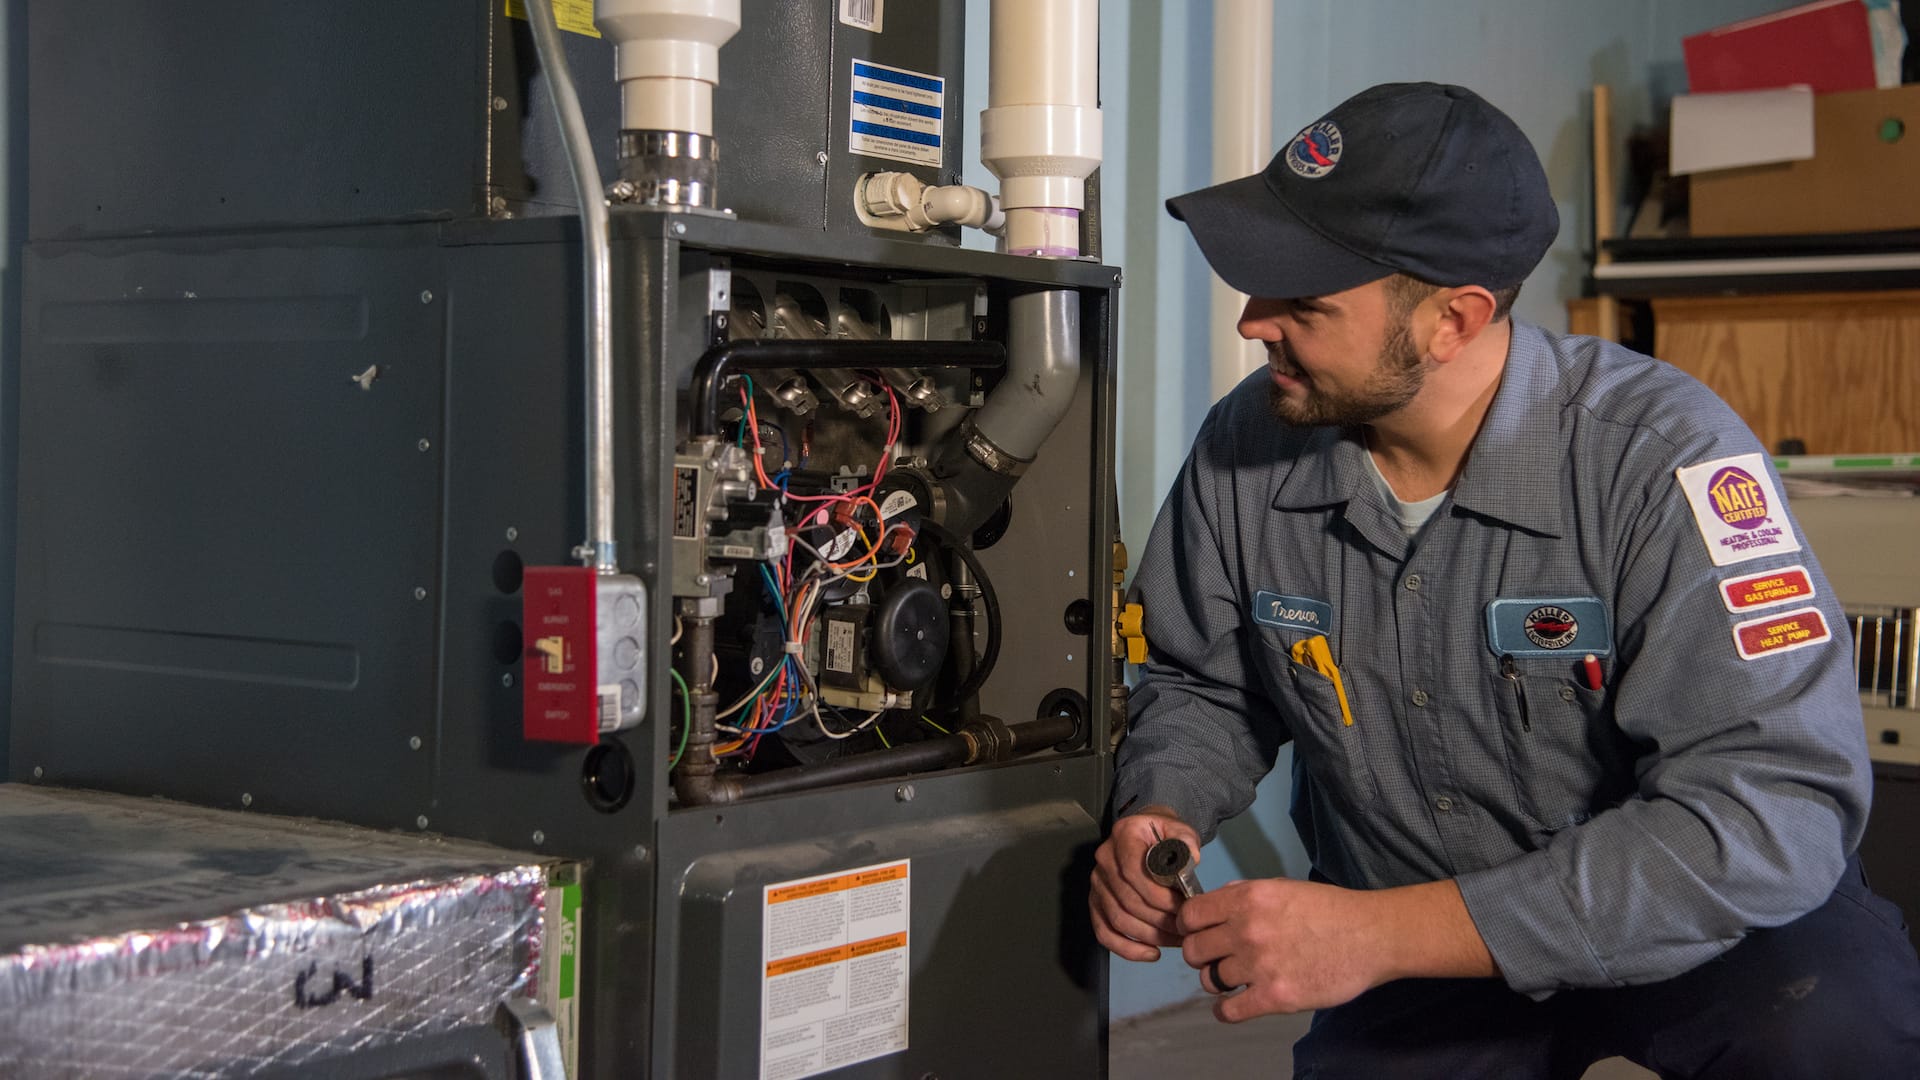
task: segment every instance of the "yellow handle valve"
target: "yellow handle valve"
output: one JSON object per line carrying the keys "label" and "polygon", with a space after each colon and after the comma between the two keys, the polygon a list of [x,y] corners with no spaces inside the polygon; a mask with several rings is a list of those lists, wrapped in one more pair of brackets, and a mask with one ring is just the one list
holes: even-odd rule
{"label": "yellow handle valve", "polygon": [[1144,608],[1138,603],[1128,603],[1121,610],[1117,619],[1119,634],[1124,643],[1127,662],[1131,664],[1145,663],[1148,657],[1148,644],[1143,631]]}

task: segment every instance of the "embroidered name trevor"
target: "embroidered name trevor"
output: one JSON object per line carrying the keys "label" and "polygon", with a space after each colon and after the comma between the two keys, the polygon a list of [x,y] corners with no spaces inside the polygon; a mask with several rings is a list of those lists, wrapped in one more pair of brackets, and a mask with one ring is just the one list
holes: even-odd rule
{"label": "embroidered name trevor", "polygon": [[1333,610],[1329,603],[1311,598],[1281,595],[1267,590],[1260,590],[1255,594],[1252,613],[1256,622],[1276,628],[1313,631],[1322,634],[1332,634]]}

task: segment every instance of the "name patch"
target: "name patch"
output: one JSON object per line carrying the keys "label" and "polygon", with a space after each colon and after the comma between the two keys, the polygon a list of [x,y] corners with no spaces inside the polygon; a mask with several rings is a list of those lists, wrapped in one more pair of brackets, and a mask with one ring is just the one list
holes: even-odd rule
{"label": "name patch", "polygon": [[1489,603],[1486,608],[1488,644],[1494,654],[1533,657],[1564,655],[1610,657],[1612,649],[1610,617],[1599,597],[1548,597],[1544,598],[1500,598]]}
{"label": "name patch", "polygon": [[1768,555],[1802,550],[1785,514],[1784,502],[1776,492],[1763,455],[1752,453],[1679,468],[1675,472],[1714,565],[1728,565]]}
{"label": "name patch", "polygon": [[1735,624],[1733,632],[1737,651],[1743,660],[1751,661],[1766,656],[1787,652],[1827,642],[1832,636],[1821,612],[1812,606]]}
{"label": "name patch", "polygon": [[1333,627],[1333,608],[1329,603],[1311,598],[1281,595],[1267,590],[1258,590],[1255,595],[1253,605],[1253,617],[1257,623],[1282,629],[1306,631],[1331,636]]}
{"label": "name patch", "polygon": [[1745,576],[1721,582],[1722,598],[1728,610],[1734,612],[1770,607],[1793,602],[1811,600],[1816,596],[1816,589],[1805,566],[1796,565],[1784,569]]}

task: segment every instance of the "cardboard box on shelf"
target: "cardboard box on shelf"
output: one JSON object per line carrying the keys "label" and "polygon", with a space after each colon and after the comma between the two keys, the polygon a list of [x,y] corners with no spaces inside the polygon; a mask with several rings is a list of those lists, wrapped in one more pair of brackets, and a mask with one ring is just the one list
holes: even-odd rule
{"label": "cardboard box on shelf", "polygon": [[1920,228],[1920,201],[1911,194],[1920,183],[1920,83],[1887,89],[1818,95],[1814,98],[1814,155],[1811,159],[1697,173],[1691,178],[1691,230],[1694,236],[1772,235],[1864,232]]}

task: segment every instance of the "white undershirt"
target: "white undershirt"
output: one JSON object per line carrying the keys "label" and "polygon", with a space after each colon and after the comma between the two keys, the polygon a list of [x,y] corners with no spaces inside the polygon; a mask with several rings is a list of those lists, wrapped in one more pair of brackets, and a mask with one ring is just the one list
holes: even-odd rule
{"label": "white undershirt", "polygon": [[1400,499],[1382,473],[1370,450],[1366,448],[1363,441],[1363,451],[1378,490],[1398,520],[1405,535],[1410,538],[1416,537],[1444,501],[1448,493],[1446,489],[1428,498],[1414,502],[1407,502]]}

